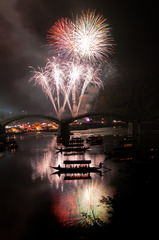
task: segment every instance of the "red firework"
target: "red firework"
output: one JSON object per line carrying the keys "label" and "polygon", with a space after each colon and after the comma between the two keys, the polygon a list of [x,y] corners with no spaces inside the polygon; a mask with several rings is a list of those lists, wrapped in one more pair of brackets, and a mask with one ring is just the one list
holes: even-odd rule
{"label": "red firework", "polygon": [[73,46],[72,38],[73,30],[73,25],[71,20],[67,18],[63,18],[54,23],[56,24],[54,24],[49,30],[48,33],[47,38],[51,46],[53,46],[58,53],[64,53],[67,49],[67,52],[68,56],[71,51]]}

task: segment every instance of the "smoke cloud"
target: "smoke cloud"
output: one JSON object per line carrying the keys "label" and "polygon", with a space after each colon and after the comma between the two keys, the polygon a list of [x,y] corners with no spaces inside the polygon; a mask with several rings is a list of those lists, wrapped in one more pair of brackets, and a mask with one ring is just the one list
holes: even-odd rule
{"label": "smoke cloud", "polygon": [[23,110],[28,111],[33,111],[37,110],[46,109],[46,106],[44,106],[43,101],[46,103],[45,99],[41,95],[41,91],[34,88],[28,82],[31,75],[29,69],[29,65],[37,66],[45,63],[46,55],[46,50],[40,46],[43,44],[38,36],[38,35],[26,28],[23,24],[23,20],[19,12],[17,11],[16,6],[17,0],[6,0],[0,2],[0,35],[2,36],[0,42],[0,47],[1,51],[0,58],[1,63],[0,67],[1,75],[1,89],[3,89],[0,99],[0,109],[3,110],[8,109],[19,112]]}

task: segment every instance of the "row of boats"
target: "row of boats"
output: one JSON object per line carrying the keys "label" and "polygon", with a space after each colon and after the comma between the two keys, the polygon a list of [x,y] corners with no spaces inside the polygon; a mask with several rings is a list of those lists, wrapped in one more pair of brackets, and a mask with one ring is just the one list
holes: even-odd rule
{"label": "row of boats", "polygon": [[[84,139],[83,139],[80,137],[73,137],[69,142],[69,144],[59,148],[55,148],[57,151],[62,153],[63,152],[84,152],[89,149],[89,147],[85,147],[84,144]],[[100,136],[91,136],[86,139],[86,143],[90,145],[99,145],[103,143],[103,139],[102,136],[98,135]]]}
{"label": "row of boats", "polygon": [[[63,163],[64,166],[59,166],[61,165],[55,166],[49,166],[55,170],[57,171],[52,174],[57,174],[60,176],[61,174],[65,174],[64,180],[84,179],[91,179],[90,173],[97,173],[97,172],[101,173],[100,169],[102,168],[102,163],[99,164],[99,166],[91,166],[91,160],[87,160],[84,159],[80,160],[65,160]],[[64,153],[65,156],[74,155],[80,155],[84,154],[85,151],[89,150],[89,147],[85,147],[84,144],[84,139],[83,139],[79,137],[74,137],[69,141],[69,145],[66,145],[59,148],[60,147],[55,148],[57,151],[57,153]],[[101,136],[92,136],[87,139],[86,138],[86,143],[88,143],[91,145],[95,145],[100,144],[104,141],[103,140]]]}
{"label": "row of boats", "polygon": [[119,147],[114,148],[109,152],[105,152],[106,156],[106,160],[110,159],[116,162],[130,161],[133,160],[133,161],[139,159],[137,160],[144,161],[158,161],[159,159],[159,146],[154,146],[152,143],[152,146],[145,146],[139,145],[139,144],[135,138],[131,137],[125,137],[120,141],[119,142]]}
{"label": "row of boats", "polygon": [[[119,147],[114,148],[109,152],[105,152],[106,157],[105,160],[112,160],[118,162],[129,161],[134,160],[138,158],[146,160],[147,159],[159,159],[159,148],[154,148],[146,149],[146,151],[139,151],[137,145],[135,138],[131,137],[125,137],[120,141],[119,142]],[[73,174],[78,173],[86,174],[85,173],[97,172],[101,172],[102,165],[100,162],[99,166],[95,167],[91,167],[90,164],[91,164],[91,160],[84,160],[80,161],[74,160],[67,160],[62,163],[66,166],[62,167],[59,164],[59,166],[53,168],[59,172],[54,173],[58,173],[59,175],[62,173],[68,174],[67,173]],[[70,145],[63,148],[57,148],[58,152],[64,152],[64,155],[69,156],[67,155],[71,155],[84,154],[82,153],[90,149],[88,148],[90,147],[84,147],[83,142],[83,140],[79,138],[80,139],[72,139]],[[96,145],[100,138],[92,137],[91,138],[86,140],[87,143],[93,139],[93,142],[97,140]],[[101,140],[99,144],[101,144]]]}
{"label": "row of boats", "polygon": [[0,144],[0,152],[4,152],[6,149],[9,150],[14,149],[18,147],[16,140],[14,138],[10,138],[8,139],[4,140],[6,141],[1,141]]}

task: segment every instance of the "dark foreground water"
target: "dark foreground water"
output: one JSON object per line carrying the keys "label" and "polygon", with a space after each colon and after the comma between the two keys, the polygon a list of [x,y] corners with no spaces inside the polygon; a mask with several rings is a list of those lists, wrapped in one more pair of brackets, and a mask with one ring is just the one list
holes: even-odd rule
{"label": "dark foreground water", "polygon": [[[125,238],[147,235],[152,236],[158,232],[158,205],[159,201],[158,172],[158,157],[151,156],[147,156],[147,149],[159,146],[159,135],[150,133],[140,136],[137,140],[137,155],[135,159],[123,161],[114,161],[114,159],[108,157],[107,153],[119,145],[119,140],[123,138],[126,133],[125,129],[116,129],[107,128],[88,131],[74,132],[74,136],[82,136],[85,140],[92,132],[104,135],[104,144],[97,146],[90,146],[90,150],[81,155],[67,155],[56,152],[56,136],[51,133],[44,133],[30,134],[16,137],[18,144],[18,149],[15,151],[6,151],[0,158],[0,239],[14,240],[39,239],[98,239],[96,238],[110,239],[115,236]],[[92,173],[84,178],[68,180],[65,175],[52,174],[55,172],[50,166],[62,165],[65,159],[80,160],[80,159],[91,160],[91,166],[98,166],[101,161],[103,164],[102,173]]]}

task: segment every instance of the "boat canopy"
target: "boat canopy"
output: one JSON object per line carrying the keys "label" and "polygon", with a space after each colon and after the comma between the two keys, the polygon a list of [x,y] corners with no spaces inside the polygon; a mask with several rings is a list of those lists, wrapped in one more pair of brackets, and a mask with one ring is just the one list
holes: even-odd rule
{"label": "boat canopy", "polygon": [[66,160],[62,163],[67,164],[90,164],[91,162],[91,160]]}

